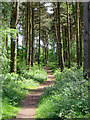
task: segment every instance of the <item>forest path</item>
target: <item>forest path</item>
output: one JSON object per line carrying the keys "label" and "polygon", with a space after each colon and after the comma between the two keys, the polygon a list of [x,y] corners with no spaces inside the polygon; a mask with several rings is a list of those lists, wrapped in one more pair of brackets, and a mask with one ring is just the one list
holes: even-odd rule
{"label": "forest path", "polygon": [[[44,66],[44,68],[47,73],[48,80],[40,84],[39,88],[32,90],[34,89],[31,89],[29,90],[34,92],[30,92],[26,98],[26,100],[25,98],[22,102],[22,106],[23,106],[21,110],[19,111],[18,116],[13,120],[33,120],[31,119],[35,120],[34,116],[35,114],[36,109],[40,99],[40,95],[44,92],[44,87],[48,87],[47,88],[53,85],[54,76],[53,76],[52,72],[49,68],[49,67]],[[12,120],[11,118],[10,120]]]}

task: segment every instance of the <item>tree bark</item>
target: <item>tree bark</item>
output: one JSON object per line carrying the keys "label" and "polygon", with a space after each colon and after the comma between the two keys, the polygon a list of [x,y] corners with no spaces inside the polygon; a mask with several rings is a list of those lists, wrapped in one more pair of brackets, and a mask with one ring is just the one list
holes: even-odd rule
{"label": "tree bark", "polygon": [[6,56],[8,59],[8,35],[6,35]]}
{"label": "tree bark", "polygon": [[59,43],[58,34],[57,21],[57,8],[55,11],[55,25],[56,37],[57,49],[58,59],[58,63],[60,66],[60,58],[59,47]]}
{"label": "tree bark", "polygon": [[44,62],[44,57],[45,49],[43,45],[43,47],[43,64]]}
{"label": "tree bark", "polygon": [[88,3],[88,62],[89,60],[88,65],[88,76],[90,79],[90,0]]}
{"label": "tree bark", "polygon": [[46,34],[46,30],[45,33],[45,41],[44,39],[45,45],[44,43],[45,47],[45,64],[47,64],[47,41]]}
{"label": "tree bark", "polygon": [[61,38],[60,25],[61,21],[60,20],[60,2],[57,2],[57,6],[58,14],[58,34],[59,46],[59,50],[60,54],[59,52],[60,56],[60,59],[59,57],[60,61],[60,66],[62,72],[64,68],[64,66],[62,54],[62,47]]}
{"label": "tree bark", "polygon": [[67,4],[67,31],[68,43],[68,68],[70,68],[70,20],[69,16],[70,18],[69,13],[69,2],[65,3]]}
{"label": "tree bark", "polygon": [[[10,68],[10,72],[12,72],[16,73],[16,62],[17,50],[17,46],[16,48],[17,44],[17,39],[15,38],[14,40],[13,35],[11,32],[11,61]],[[18,20],[19,8],[19,2],[14,3],[13,1],[12,13],[11,17],[10,28],[15,29],[16,29]]]}
{"label": "tree bark", "polygon": [[67,27],[65,27],[65,62],[67,62]]}
{"label": "tree bark", "polygon": [[66,61],[65,54],[65,28],[62,24],[62,32],[63,44],[63,53],[64,63]]}
{"label": "tree bark", "polygon": [[79,27],[80,39],[80,66],[82,66],[82,38],[83,40],[82,35],[83,32],[82,29],[83,31],[82,26],[82,20],[83,22],[82,18],[83,14],[82,16],[82,8],[81,10],[82,7],[81,6],[82,4],[83,3],[78,4],[81,5],[78,7],[81,7],[80,9],[80,14],[79,23]]}
{"label": "tree bark", "polygon": [[33,55],[34,47],[33,49],[34,45],[33,47],[34,41],[34,8],[32,6],[32,49],[31,60],[31,64],[33,67]]}
{"label": "tree bark", "polygon": [[47,62],[48,60],[48,38],[47,40]]}
{"label": "tree bark", "polygon": [[90,2],[85,2],[84,5],[84,71],[86,77],[88,75],[89,79],[90,77]]}
{"label": "tree bark", "polygon": [[29,14],[29,55],[28,59],[29,67],[29,71],[31,68],[31,18],[30,20],[31,14],[31,4],[29,2],[29,12],[28,10]]}
{"label": "tree bark", "polygon": [[80,38],[79,29],[79,2],[76,2],[76,23],[77,21],[76,28],[77,32],[76,33],[76,45],[77,53],[76,51],[77,55],[77,68],[79,68],[80,55],[79,57],[80,53],[79,49],[80,51],[79,45],[80,47],[79,42]]}
{"label": "tree bark", "polygon": [[40,1],[39,3],[39,44],[38,57],[38,64],[40,64]]}
{"label": "tree bark", "polygon": [[28,45],[29,37],[28,39],[28,35],[29,31],[28,33],[29,28],[28,24],[29,26],[28,22],[29,23],[28,19],[29,15],[28,13],[29,9],[29,2],[27,2],[27,6],[26,15],[26,47],[25,54],[26,64],[27,66],[27,57]]}

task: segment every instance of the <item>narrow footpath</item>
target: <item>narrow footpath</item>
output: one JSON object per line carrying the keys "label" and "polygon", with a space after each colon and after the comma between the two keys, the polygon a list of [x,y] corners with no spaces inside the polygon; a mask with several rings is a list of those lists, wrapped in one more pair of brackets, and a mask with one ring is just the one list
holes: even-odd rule
{"label": "narrow footpath", "polygon": [[[40,85],[38,89],[34,89],[34,90],[31,89],[29,90],[34,92],[30,92],[26,98],[26,99],[22,101],[22,108],[19,112],[17,117],[14,119],[13,120],[28,120],[26,119],[31,120],[33,120],[31,119],[35,120],[34,116],[35,114],[35,110],[36,112],[37,106],[38,104],[40,99],[40,95],[44,92],[44,87],[48,87],[47,88],[53,85],[54,76],[53,76],[52,72],[49,68],[49,67],[44,66],[44,68],[47,73],[48,80],[44,82],[41,84]],[[11,120],[13,119],[9,119]]]}

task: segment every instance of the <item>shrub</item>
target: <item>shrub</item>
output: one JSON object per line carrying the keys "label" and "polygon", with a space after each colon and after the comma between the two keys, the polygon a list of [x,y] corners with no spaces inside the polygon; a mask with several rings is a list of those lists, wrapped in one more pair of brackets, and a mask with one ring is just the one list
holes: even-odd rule
{"label": "shrub", "polygon": [[21,74],[20,75],[18,74],[12,73],[8,73],[4,75],[5,74],[0,75],[0,78],[2,78],[1,85],[2,83],[2,91],[0,89],[0,92],[2,92],[2,100],[3,105],[2,114],[3,119],[14,117],[15,117],[21,105],[21,100],[24,99],[25,95],[26,96],[30,89],[36,89],[39,85],[42,82],[47,79],[46,73],[42,68],[38,69],[38,67],[34,67],[30,72],[27,70],[23,70]]}
{"label": "shrub", "polygon": [[47,80],[47,74],[42,68],[34,67],[33,66],[32,71],[28,72],[30,71],[27,71],[23,70],[21,74],[24,78],[29,79],[30,79],[30,78],[35,80],[37,82],[41,83],[46,80]]}
{"label": "shrub", "polygon": [[53,117],[58,118],[89,118],[89,114],[88,99],[88,81],[87,81],[83,78],[83,74],[82,69],[76,70],[68,69],[66,69],[62,72],[61,72],[58,70],[56,70],[54,75],[56,79],[56,80],[53,87],[48,87],[50,88],[46,90],[41,97],[41,100],[38,106],[38,108],[36,114],[36,118],[55,118]]}

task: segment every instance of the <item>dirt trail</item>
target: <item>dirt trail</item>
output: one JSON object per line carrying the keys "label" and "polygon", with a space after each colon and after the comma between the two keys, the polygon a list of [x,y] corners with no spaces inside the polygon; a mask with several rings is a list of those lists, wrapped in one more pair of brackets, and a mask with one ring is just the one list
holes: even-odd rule
{"label": "dirt trail", "polygon": [[47,73],[48,80],[46,81],[41,84],[40,85],[38,89],[34,90],[31,89],[29,90],[34,92],[30,92],[26,98],[26,99],[22,101],[22,106],[23,106],[21,110],[19,111],[18,116],[14,119],[9,119],[12,120],[28,120],[26,119],[31,120],[31,119],[35,120],[35,118],[34,117],[37,106],[40,99],[40,95],[44,92],[44,87],[48,87],[53,85],[54,75],[53,77],[52,71],[49,69],[50,68],[45,66],[44,68]]}

